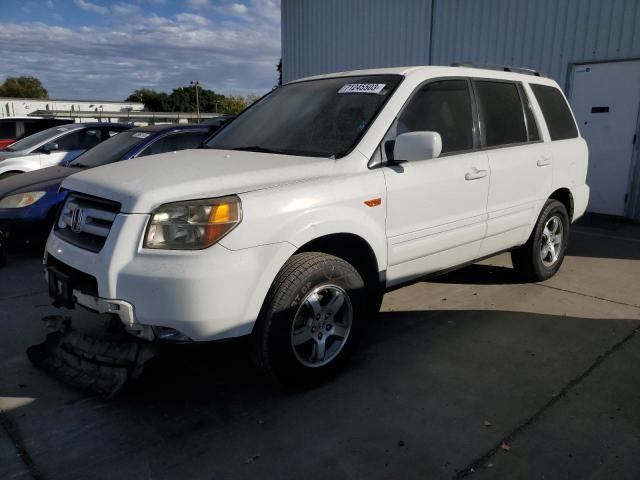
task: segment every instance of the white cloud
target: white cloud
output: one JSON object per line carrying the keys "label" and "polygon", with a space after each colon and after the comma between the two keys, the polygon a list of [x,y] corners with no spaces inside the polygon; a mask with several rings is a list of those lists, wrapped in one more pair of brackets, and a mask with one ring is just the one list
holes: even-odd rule
{"label": "white cloud", "polygon": [[246,21],[266,20],[280,23],[280,2],[277,0],[250,0],[249,4],[235,2],[231,3],[225,3],[218,5],[214,8],[215,13],[228,16],[240,18]]}
{"label": "white cloud", "polygon": [[215,13],[223,15],[238,16],[243,17],[249,12],[249,8],[245,4],[239,3],[232,3],[230,4],[220,5],[215,8]]}
{"label": "white cloud", "polygon": [[181,23],[187,24],[191,24],[199,26],[206,26],[210,24],[210,21],[206,18],[200,15],[188,13],[181,13],[176,15],[176,20]]}
{"label": "white cloud", "polygon": [[213,7],[211,0],[187,0],[186,5],[187,3],[187,7],[194,9],[209,9]]}
{"label": "white cloud", "polygon": [[41,79],[53,98],[86,98],[123,99],[136,88],[148,87],[169,92],[174,88],[186,85],[193,79],[201,80],[204,87],[231,94],[265,93],[278,81],[275,66],[280,56],[280,18],[267,9],[256,11],[257,4],[264,4],[266,0],[254,0],[246,6],[245,18],[262,21],[225,22],[214,16],[180,13],[173,19],[153,14],[118,17],[117,22],[104,26],[87,25],[71,28],[35,23],[13,23],[0,21],[0,57],[4,59],[0,82],[4,76],[33,75]]}
{"label": "white cloud", "polygon": [[47,0],[46,4],[49,9],[54,9],[54,5],[53,0]]}
{"label": "white cloud", "polygon": [[75,5],[79,8],[86,11],[94,13],[103,14],[109,13],[107,8],[90,2],[86,0],[74,0]]}
{"label": "white cloud", "polygon": [[111,9],[112,13],[117,16],[122,16],[126,17],[140,14],[140,9],[137,5],[131,4],[119,3],[112,6]]}

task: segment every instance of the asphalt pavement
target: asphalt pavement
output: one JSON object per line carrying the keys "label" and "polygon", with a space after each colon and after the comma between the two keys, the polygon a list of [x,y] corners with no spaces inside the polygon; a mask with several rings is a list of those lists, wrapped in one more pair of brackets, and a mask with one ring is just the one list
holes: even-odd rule
{"label": "asphalt pavement", "polygon": [[[28,346],[43,341],[46,331],[40,317],[57,312],[50,305],[39,259],[32,255],[14,255],[0,274],[0,478],[86,479],[141,478],[166,479],[347,479],[527,478],[640,479],[640,225],[591,218],[574,227],[569,252],[559,275],[541,284],[519,283],[505,254],[432,280],[420,282],[386,294],[380,317],[371,320],[363,339],[347,368],[329,383],[304,393],[287,393],[275,389],[255,374],[246,356],[244,342],[236,341],[207,347],[170,349],[151,362],[142,377],[111,402],[65,386],[30,364],[24,352]],[[75,312],[74,324],[83,321],[85,313]]]}

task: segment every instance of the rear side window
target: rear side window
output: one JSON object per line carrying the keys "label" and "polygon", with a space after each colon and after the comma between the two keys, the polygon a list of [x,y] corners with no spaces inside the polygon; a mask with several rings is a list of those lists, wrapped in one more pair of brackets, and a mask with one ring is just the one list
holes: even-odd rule
{"label": "rear side window", "polygon": [[523,143],[528,142],[528,137],[523,108],[519,92],[516,83],[485,81],[474,81],[475,87],[482,118],[482,125],[487,147]]}
{"label": "rear side window", "polygon": [[560,140],[574,138],[578,137],[578,131],[569,107],[565,99],[560,90],[554,87],[542,85],[529,84],[540,106],[552,140]]}
{"label": "rear side window", "polygon": [[204,131],[200,132],[187,132],[170,134],[158,140],[149,146],[141,153],[137,156],[144,156],[195,148],[200,146],[207,136],[208,131]]}
{"label": "rear side window", "polygon": [[59,150],[64,151],[87,150],[99,144],[102,140],[102,129],[98,128],[85,129],[77,130],[60,138],[55,141],[59,145]]}

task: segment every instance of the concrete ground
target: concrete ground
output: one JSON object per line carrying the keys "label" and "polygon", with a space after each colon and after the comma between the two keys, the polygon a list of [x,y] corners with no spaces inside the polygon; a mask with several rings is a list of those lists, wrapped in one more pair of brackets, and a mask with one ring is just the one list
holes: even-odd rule
{"label": "concrete ground", "polygon": [[502,255],[432,281],[415,284],[387,294],[380,317],[371,323],[363,342],[343,373],[326,385],[305,393],[289,394],[277,391],[256,376],[243,352],[242,341],[212,347],[169,351],[154,362],[141,379],[110,403],[62,385],[30,365],[24,348],[42,340],[46,332],[39,318],[51,312],[38,258],[14,257],[0,276],[0,479],[72,479],[155,478],[159,479],[330,478],[502,478],[638,479],[640,473],[640,226],[591,220],[574,227],[570,252],[558,276],[541,284],[520,284],[511,271],[509,257]]}

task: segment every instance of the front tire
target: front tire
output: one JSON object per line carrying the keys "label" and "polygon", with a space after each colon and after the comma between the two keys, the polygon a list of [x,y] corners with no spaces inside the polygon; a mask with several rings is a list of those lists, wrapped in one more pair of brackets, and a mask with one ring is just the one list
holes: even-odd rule
{"label": "front tire", "polygon": [[252,355],[257,368],[270,379],[281,386],[294,387],[307,387],[320,383],[335,373],[352,351],[357,339],[362,318],[366,311],[364,282],[356,269],[349,263],[335,256],[316,252],[304,252],[293,256],[286,262],[272,286],[266,300],[252,336]]}
{"label": "front tire", "polygon": [[513,267],[522,278],[528,281],[536,282],[545,280],[555,275],[563,263],[569,238],[570,223],[568,214],[565,205],[556,200],[548,199],[544,206],[533,231],[527,242],[522,246],[511,252]]}

